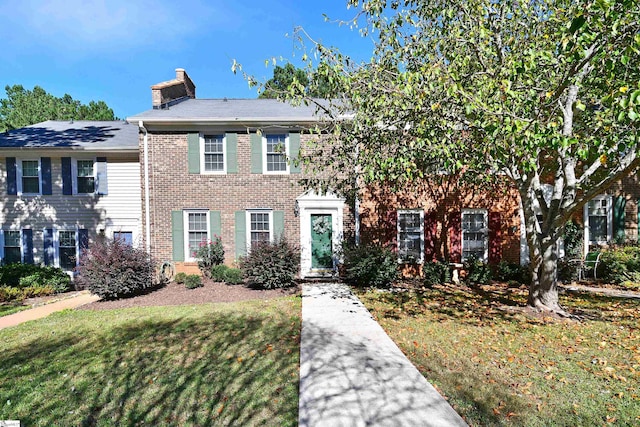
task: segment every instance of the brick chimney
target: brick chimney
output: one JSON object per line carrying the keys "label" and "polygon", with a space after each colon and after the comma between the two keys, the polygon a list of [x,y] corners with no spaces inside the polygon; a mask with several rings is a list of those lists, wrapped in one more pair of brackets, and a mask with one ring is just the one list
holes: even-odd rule
{"label": "brick chimney", "polygon": [[151,86],[152,92],[152,105],[154,109],[164,108],[174,101],[189,97],[193,99],[196,97],[194,84],[187,74],[185,70],[181,68],[176,68],[176,78],[172,80],[156,84]]}

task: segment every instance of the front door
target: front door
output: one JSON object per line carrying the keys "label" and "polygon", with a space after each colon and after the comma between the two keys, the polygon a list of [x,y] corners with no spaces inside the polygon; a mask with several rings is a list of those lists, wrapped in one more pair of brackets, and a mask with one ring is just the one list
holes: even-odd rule
{"label": "front door", "polygon": [[332,233],[332,214],[310,214],[311,228],[311,269],[333,269]]}

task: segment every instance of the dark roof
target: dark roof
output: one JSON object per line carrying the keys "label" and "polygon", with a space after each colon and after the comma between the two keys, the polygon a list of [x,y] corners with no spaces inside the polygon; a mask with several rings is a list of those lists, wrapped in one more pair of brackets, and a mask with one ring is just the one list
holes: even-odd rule
{"label": "dark roof", "polygon": [[236,122],[312,122],[317,121],[320,116],[315,105],[304,105],[296,106],[273,99],[228,99],[187,99],[163,109],[151,109],[127,118],[131,124],[140,120],[152,122],[187,122],[191,121],[206,122],[225,122],[229,123]]}
{"label": "dark roof", "polygon": [[138,150],[138,126],[122,121],[47,121],[13,130],[0,134],[0,149],[13,148],[43,148],[89,150]]}

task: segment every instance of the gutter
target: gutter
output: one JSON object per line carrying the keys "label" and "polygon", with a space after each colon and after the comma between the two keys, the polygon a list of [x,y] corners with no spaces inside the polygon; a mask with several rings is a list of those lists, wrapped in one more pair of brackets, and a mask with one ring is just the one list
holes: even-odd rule
{"label": "gutter", "polygon": [[141,119],[138,124],[139,129],[144,133],[143,142],[144,171],[144,184],[145,206],[145,247],[148,255],[150,255],[151,248],[150,239],[150,204],[149,195],[150,193],[149,176],[148,134],[148,130],[144,127],[144,123]]}

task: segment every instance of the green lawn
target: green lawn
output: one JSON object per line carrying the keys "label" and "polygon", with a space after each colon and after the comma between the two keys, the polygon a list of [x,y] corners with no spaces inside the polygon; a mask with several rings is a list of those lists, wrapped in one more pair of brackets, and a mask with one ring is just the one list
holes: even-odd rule
{"label": "green lawn", "polygon": [[191,306],[142,308],[105,311],[64,311],[40,320],[0,331],[0,419],[20,419],[23,425],[59,426],[84,425],[112,426],[131,425],[271,425],[276,426],[297,425],[300,316],[300,298],[290,297],[277,300]]}
{"label": "green lawn", "polygon": [[0,317],[5,316],[25,310],[32,307],[29,305],[24,305],[21,300],[18,302],[10,302],[0,303]]}
{"label": "green lawn", "polygon": [[480,426],[502,425],[517,426],[553,426],[640,425],[640,309],[638,300],[624,300],[589,294],[562,296],[561,303],[584,320],[578,322],[530,318],[517,309],[526,302],[523,290],[512,291],[504,287],[495,286],[475,291],[461,288],[441,287],[431,290],[391,293],[372,291],[361,294],[361,298],[377,320],[413,362],[470,424]]}

